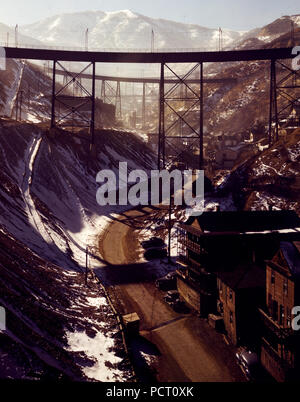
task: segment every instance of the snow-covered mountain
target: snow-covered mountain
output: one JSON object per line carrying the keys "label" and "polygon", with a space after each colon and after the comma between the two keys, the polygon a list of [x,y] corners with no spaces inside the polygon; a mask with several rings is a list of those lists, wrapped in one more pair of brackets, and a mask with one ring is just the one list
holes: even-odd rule
{"label": "snow-covered mountain", "polygon": [[283,16],[277,19],[271,23],[265,26],[258,30],[256,37],[260,40],[265,42],[269,42],[288,32],[292,30],[292,23],[295,29],[300,27],[300,13],[299,15]]}
{"label": "snow-covered mountain", "polygon": [[[127,10],[121,10],[112,12],[90,11],[64,14],[52,16],[29,25],[20,26],[18,30],[17,41],[19,45],[25,44],[61,46],[85,48],[86,44],[86,33],[88,28],[88,49],[131,49],[150,50],[153,46],[154,50],[179,49],[186,50],[190,49],[209,50],[219,49],[219,27],[213,29],[194,24],[188,24],[162,19],[155,19]],[[263,27],[259,27],[248,31],[235,31],[222,28],[222,48],[245,48],[250,40],[254,41],[256,48],[267,43],[290,31],[293,23],[295,28],[300,27],[300,15],[283,16]],[[0,43],[6,43],[15,44],[15,28],[0,23]]]}
{"label": "snow-covered mountain", "polygon": [[16,31],[14,27],[10,27],[0,22],[0,42],[1,46],[9,44],[7,45],[11,46],[15,46],[16,42],[19,46],[23,44],[42,45],[42,43],[33,37],[29,37],[20,33],[20,31],[18,27]]}
{"label": "snow-covered mountain", "polygon": [[[89,48],[109,49],[113,48],[124,49],[151,49],[152,35],[152,29],[154,33],[154,49],[186,49],[193,48],[215,50],[218,46],[219,33],[218,29],[212,29],[193,24],[187,24],[161,19],[155,19],[127,10],[113,12],[91,11],[58,15],[50,17],[44,20],[28,25],[21,27],[21,32],[38,40],[50,45],[73,46],[85,47],[85,32],[89,28]],[[244,32],[239,32],[223,29],[223,46],[227,46],[232,45],[241,38]]]}
{"label": "snow-covered mountain", "polygon": [[[127,10],[113,12],[91,11],[64,14],[52,16],[32,24],[19,27],[18,40],[19,44],[61,47],[85,49],[87,38],[89,50],[140,50],[145,51],[156,50],[189,50],[210,51],[219,50],[219,28],[212,29],[194,24],[186,24],[163,19],[155,19]],[[249,31],[235,31],[222,28],[221,45],[223,49],[236,49],[259,48],[291,30],[291,20],[296,28],[300,25],[300,15],[282,17],[261,28],[257,28]],[[101,74],[111,75],[154,76],[160,74],[155,65],[131,65],[125,64],[119,65],[103,63],[101,67]],[[9,28],[0,24],[0,42],[5,43]],[[14,45],[14,29],[10,29],[9,42]],[[78,70],[79,66],[74,65],[73,69]]]}
{"label": "snow-covered mountain", "polygon": [[[292,29],[297,30],[300,26],[300,14],[297,15],[283,16],[264,26],[260,28],[256,28],[247,32],[243,35],[242,35],[241,39],[237,44],[236,48],[258,48],[262,46],[275,40],[281,36],[287,33],[291,33]],[[293,44],[287,44],[289,46]],[[292,37],[292,35],[289,36]]]}

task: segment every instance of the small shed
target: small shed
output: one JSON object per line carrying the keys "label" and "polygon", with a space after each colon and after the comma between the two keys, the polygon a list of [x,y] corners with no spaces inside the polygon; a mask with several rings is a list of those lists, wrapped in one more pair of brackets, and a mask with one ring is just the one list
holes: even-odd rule
{"label": "small shed", "polygon": [[139,333],[140,318],[136,312],[132,312],[134,313],[127,314],[122,316],[123,323],[126,331],[128,335],[132,336],[133,335],[138,335]]}
{"label": "small shed", "polygon": [[208,317],[208,321],[209,325],[218,331],[222,331],[224,327],[223,318],[220,316],[213,314],[209,314]]}

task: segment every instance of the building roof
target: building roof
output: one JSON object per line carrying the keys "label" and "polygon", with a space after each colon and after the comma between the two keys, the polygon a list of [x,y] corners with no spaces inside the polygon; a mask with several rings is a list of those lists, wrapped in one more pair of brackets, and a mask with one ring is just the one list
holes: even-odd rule
{"label": "building roof", "polygon": [[292,108],[293,109],[297,112],[300,113],[300,104],[294,104]]}
{"label": "building roof", "polygon": [[264,211],[227,211],[205,212],[199,216],[191,216],[184,224],[188,226],[193,224],[194,225],[196,220],[202,232],[220,232],[224,233],[228,232],[247,233],[267,233],[273,231],[284,231],[286,232],[295,230],[296,228],[300,229],[300,219],[295,211],[285,210],[268,210]]}
{"label": "building roof", "polygon": [[221,272],[217,275],[219,279],[233,290],[241,289],[258,288],[264,288],[265,284],[265,271],[261,268],[257,266],[252,264],[246,265],[240,265],[232,271]]}
{"label": "building roof", "polygon": [[281,242],[280,244],[280,248],[285,259],[288,265],[290,271],[293,276],[297,276],[300,277],[300,242]]}

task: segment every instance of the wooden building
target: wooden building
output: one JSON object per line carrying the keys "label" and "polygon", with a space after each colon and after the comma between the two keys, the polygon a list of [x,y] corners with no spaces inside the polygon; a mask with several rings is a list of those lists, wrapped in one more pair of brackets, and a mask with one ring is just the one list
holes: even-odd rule
{"label": "wooden building", "polygon": [[177,234],[178,238],[178,259],[182,264],[182,268],[178,269],[178,277],[177,281],[179,293],[186,303],[199,312],[203,316],[217,312],[217,298],[218,294],[217,283],[217,277],[220,272],[233,271],[239,266],[246,266],[256,265],[264,267],[265,260],[273,257],[281,240],[290,241],[300,239],[300,232],[295,228],[300,228],[300,221],[297,214],[293,211],[276,211],[246,211],[230,212],[226,211],[206,212],[199,216],[191,216],[186,222],[179,225]]}
{"label": "wooden building", "polygon": [[266,275],[266,303],[265,308],[260,310],[263,326],[261,352],[261,361],[263,365],[276,380],[282,382],[290,380],[300,379],[300,331],[294,331],[292,327],[292,310],[294,306],[300,306],[300,241],[296,242],[281,242],[279,249],[275,256],[271,260],[267,262]]}
{"label": "wooden building", "polygon": [[245,345],[254,347],[258,344],[259,338],[259,317],[258,308],[263,305],[265,290],[265,270],[258,266],[251,264],[239,265],[234,271],[221,272],[217,275],[218,287],[218,300],[217,305],[219,314],[223,317],[224,326],[227,336],[234,345]]}

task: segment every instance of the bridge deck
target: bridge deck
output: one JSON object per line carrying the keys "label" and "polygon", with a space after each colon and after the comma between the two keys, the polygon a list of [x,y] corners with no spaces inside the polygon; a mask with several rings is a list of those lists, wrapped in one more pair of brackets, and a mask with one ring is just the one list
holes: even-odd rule
{"label": "bridge deck", "polygon": [[119,63],[179,63],[202,62],[223,62],[248,61],[278,59],[286,59],[295,57],[292,53],[292,48],[276,48],[270,49],[242,50],[202,52],[152,52],[154,53],[146,52],[137,53],[129,52],[101,52],[43,49],[5,47],[6,55],[7,58],[27,59],[36,60],[56,60],[63,61],[86,62]]}
{"label": "bridge deck", "polygon": [[[95,77],[96,80],[107,81],[112,81],[132,83],[147,83],[160,84],[160,78],[148,77],[124,77],[100,75],[96,74]],[[203,81],[204,83],[208,82],[213,83],[221,83],[225,82],[230,83],[238,82],[236,78],[215,78],[204,78]],[[91,79],[93,74],[73,72],[68,71],[68,75],[74,76],[78,75],[78,77],[85,79]],[[173,84],[178,82],[178,79],[174,78],[165,78],[164,82],[167,84]],[[198,84],[200,79],[186,79],[185,82],[191,84]],[[56,75],[66,75],[65,71],[56,69]]]}

